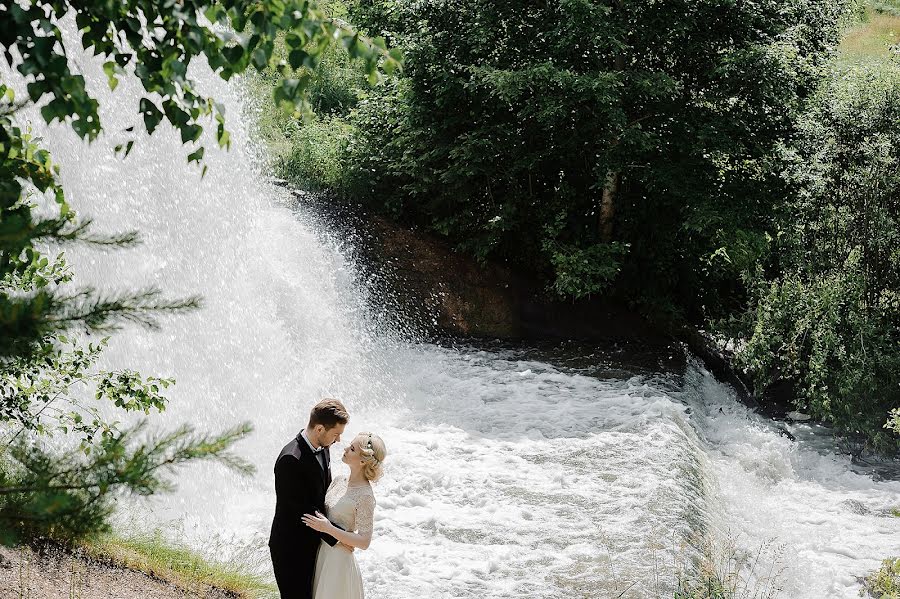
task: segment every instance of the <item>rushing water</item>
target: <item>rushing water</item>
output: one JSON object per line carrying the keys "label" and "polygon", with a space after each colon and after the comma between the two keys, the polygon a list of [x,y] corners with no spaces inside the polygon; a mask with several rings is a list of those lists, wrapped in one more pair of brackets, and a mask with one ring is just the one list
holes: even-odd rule
{"label": "rushing water", "polygon": [[80,53],[73,60],[99,98],[106,135],[88,147],[64,127],[45,127],[31,110],[33,125],[62,167],[62,178],[72,203],[105,230],[139,229],[146,241],[137,249],[104,253],[79,247],[67,251],[80,283],[112,290],[158,285],[172,296],[204,294],[204,309],[166,321],[161,332],[129,330],[113,337],[103,365],[177,378],[168,412],[152,421],[165,428],[188,421],[202,430],[219,430],[242,421],[252,421],[256,432],[235,449],[258,467],[255,475],[244,479],[215,464],[193,465],[179,473],[177,493],[122,507],[121,525],[158,527],[215,557],[240,560],[269,577],[266,542],[274,504],[272,466],[279,449],[301,428],[310,405],[323,395],[343,398],[353,415],[348,431],[374,430],[383,436],[389,449],[388,474],[377,486],[376,536],[370,550],[357,552],[370,598],[472,597],[657,597],[669,592],[687,540],[706,539],[719,546],[730,537],[741,552],[764,554],[756,577],[761,589],[773,563],[782,597],[793,599],[856,597],[860,576],[900,549],[900,519],[888,515],[900,502],[900,483],[855,470],[813,427],[795,425],[796,443],[780,433],[780,426],[752,413],[692,359],[680,372],[621,371],[602,361],[593,368],[574,366],[552,351],[409,342],[370,308],[382,302],[359,284],[352,249],[268,179],[254,158],[239,87],[226,85],[201,67],[194,70],[204,90],[225,103],[234,146],[230,152],[217,151],[207,138],[208,175],[202,179],[174,132],[164,127],[151,138],[141,138],[128,159],[115,158],[111,150],[126,128],[137,123],[138,82],[130,78],[110,94],[99,61]]}

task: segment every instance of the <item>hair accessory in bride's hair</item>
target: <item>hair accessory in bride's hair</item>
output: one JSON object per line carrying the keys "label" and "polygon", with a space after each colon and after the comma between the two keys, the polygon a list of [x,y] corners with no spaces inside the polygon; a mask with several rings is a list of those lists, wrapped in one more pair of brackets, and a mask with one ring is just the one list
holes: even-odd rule
{"label": "hair accessory in bride's hair", "polygon": [[372,434],[370,431],[367,435],[366,449],[371,453],[369,454],[376,463],[380,462],[375,454],[375,452],[372,443]]}

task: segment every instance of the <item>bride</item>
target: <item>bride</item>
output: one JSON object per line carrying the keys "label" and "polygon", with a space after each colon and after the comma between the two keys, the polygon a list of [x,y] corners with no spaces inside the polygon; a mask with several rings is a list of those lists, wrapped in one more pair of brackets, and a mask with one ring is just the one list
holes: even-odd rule
{"label": "bride", "polygon": [[307,526],[334,537],[339,543],[333,547],[321,541],[316,562],[313,586],[313,599],[363,599],[364,595],[361,575],[352,548],[368,549],[372,536],[375,499],[370,483],[381,477],[386,450],[381,438],[371,433],[360,433],[345,450],[342,459],[350,468],[350,476],[341,476],[334,479],[327,491],[325,500],[326,516],[318,512],[314,515],[304,514],[302,520]]}

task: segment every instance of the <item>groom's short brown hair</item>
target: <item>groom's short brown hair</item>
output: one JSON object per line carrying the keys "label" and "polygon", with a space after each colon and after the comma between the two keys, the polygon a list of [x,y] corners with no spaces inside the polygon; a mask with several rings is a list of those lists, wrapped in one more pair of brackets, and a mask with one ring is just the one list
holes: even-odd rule
{"label": "groom's short brown hair", "polygon": [[349,415],[344,405],[338,399],[325,398],[318,402],[311,410],[308,427],[312,428],[321,423],[327,430],[332,428],[338,424],[346,424],[349,420]]}

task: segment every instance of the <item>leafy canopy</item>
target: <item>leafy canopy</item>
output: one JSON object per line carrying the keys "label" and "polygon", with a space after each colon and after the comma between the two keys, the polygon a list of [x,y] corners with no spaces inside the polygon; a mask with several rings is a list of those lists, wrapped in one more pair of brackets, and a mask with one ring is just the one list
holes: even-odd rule
{"label": "leafy canopy", "polygon": [[826,80],[799,121],[798,136],[785,151],[785,178],[794,190],[779,207],[771,258],[746,274],[753,291],[741,323],[734,335],[745,339],[736,355],[737,363],[751,372],[759,388],[787,379],[793,383],[799,408],[845,432],[860,432],[872,447],[893,452],[900,447],[900,383],[900,195],[900,62],[881,66],[838,69]]}
{"label": "leafy canopy", "polygon": [[[178,129],[184,143],[197,141],[204,130],[197,120],[212,115],[217,123],[217,142],[224,147],[229,143],[221,107],[197,91],[195,82],[188,76],[188,67],[195,58],[205,57],[211,68],[226,80],[252,66],[262,71],[272,60],[276,37],[283,34],[290,50],[287,61],[277,65],[284,75],[290,74],[286,66],[315,68],[324,50],[335,40],[340,42],[352,57],[362,59],[371,78],[377,78],[378,66],[389,73],[400,65],[398,51],[387,51],[383,39],[369,39],[328,16],[316,3],[304,0],[208,1],[142,0],[123,2],[88,0],[37,0],[24,7],[15,2],[0,6],[0,44],[10,65],[17,63],[18,72],[31,79],[27,89],[30,100],[36,102],[48,95],[50,99],[40,110],[46,122],[68,120],[75,131],[84,138],[94,139],[102,129],[97,102],[86,90],[84,77],[71,71],[59,21],[72,14],[84,48],[107,59],[103,66],[113,90],[127,68],[139,78],[146,93],[137,105],[149,134],[165,119]],[[276,101],[304,109],[310,73],[283,78],[273,91]]]}
{"label": "leafy canopy", "polygon": [[399,80],[381,86],[360,104],[350,121],[357,130],[348,145],[349,191],[407,222],[433,230],[479,258],[506,261],[542,278],[552,290],[567,297],[607,293],[644,305],[648,312],[673,312],[695,318],[734,301],[740,290],[739,271],[763,252],[773,205],[782,189],[776,173],[768,168],[778,143],[791,134],[795,117],[820,79],[847,6],[843,0],[679,1],[652,2],[633,0],[527,2],[523,0],[481,0],[402,2],[359,0],[351,5],[350,18],[368,31],[390,31],[389,38],[403,48],[408,64]]}

